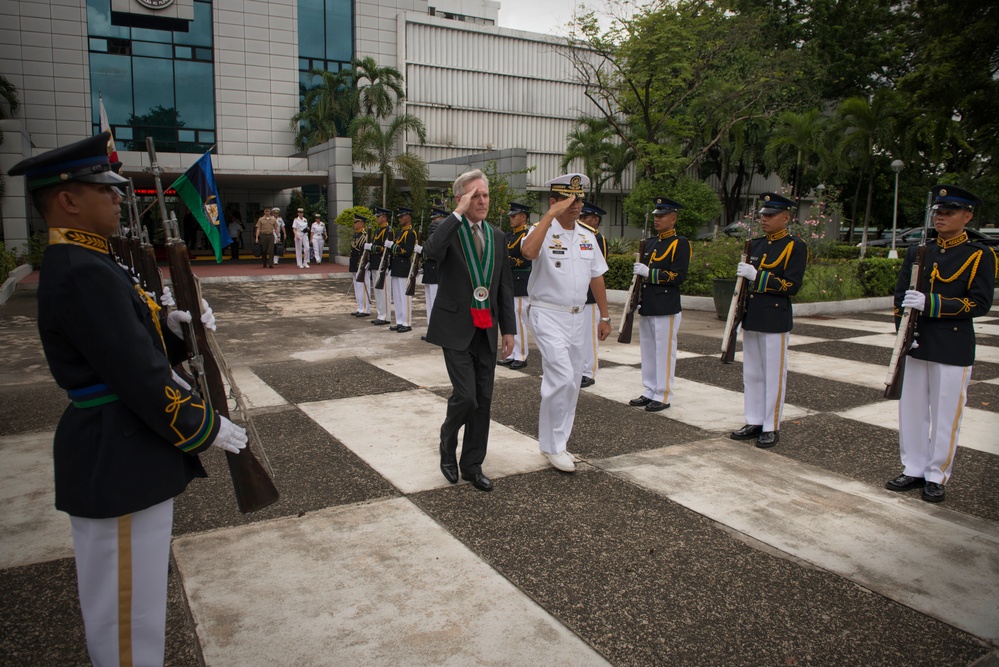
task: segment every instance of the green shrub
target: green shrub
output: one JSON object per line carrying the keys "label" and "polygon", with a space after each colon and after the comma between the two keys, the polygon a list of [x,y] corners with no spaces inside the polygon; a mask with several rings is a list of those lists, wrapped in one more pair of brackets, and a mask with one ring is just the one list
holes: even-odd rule
{"label": "green shrub", "polygon": [[48,233],[44,231],[36,231],[28,240],[28,248],[26,258],[26,262],[36,269],[40,268],[44,257],[45,250],[48,244]]}
{"label": "green shrub", "polygon": [[863,294],[857,278],[856,260],[836,260],[812,259],[808,264],[804,275],[801,289],[793,299],[794,303],[811,302],[836,301],[860,298]]}
{"label": "green shrub", "polygon": [[608,255],[607,260],[608,266],[608,270],[604,277],[605,285],[606,289],[629,290],[632,280],[635,261],[634,255],[628,255]]}
{"label": "green shrub", "polygon": [[[857,260],[860,256],[860,247],[848,244],[840,243],[827,247],[821,256],[827,259],[852,260]],[[872,250],[870,247],[868,250]]]}
{"label": "green shrub", "polygon": [[12,251],[8,251],[3,243],[0,241],[0,284],[6,281],[9,276],[10,271],[14,269],[17,265],[17,260],[16,256]]}
{"label": "green shrub", "polygon": [[892,259],[873,257],[858,261],[857,278],[865,297],[876,297],[893,295],[903,259]]}
{"label": "green shrub", "polygon": [[608,255],[629,254],[633,254],[637,252],[638,241],[633,239],[628,239],[621,237],[617,237],[609,238],[605,236]]}
{"label": "green shrub", "polygon": [[371,236],[371,231],[374,227],[375,217],[372,211],[364,206],[355,206],[344,210],[335,218],[334,223],[340,227],[342,231],[338,235],[339,243],[338,254],[346,256],[350,254],[350,246],[353,236],[353,223],[355,214],[359,214],[369,221],[364,225],[369,232],[369,241]]}

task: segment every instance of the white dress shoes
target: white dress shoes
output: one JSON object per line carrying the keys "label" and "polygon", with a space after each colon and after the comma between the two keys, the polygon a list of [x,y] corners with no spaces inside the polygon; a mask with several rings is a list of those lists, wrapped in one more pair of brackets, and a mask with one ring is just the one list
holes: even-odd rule
{"label": "white dress shoes", "polygon": [[565,451],[555,454],[545,453],[552,466],[561,471],[566,472],[575,472],[576,467],[571,456]]}

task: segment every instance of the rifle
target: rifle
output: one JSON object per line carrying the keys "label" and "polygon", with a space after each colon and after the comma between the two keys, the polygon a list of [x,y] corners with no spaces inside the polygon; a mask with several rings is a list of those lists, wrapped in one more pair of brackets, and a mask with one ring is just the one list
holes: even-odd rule
{"label": "rifle", "polygon": [[[202,302],[199,284],[191,269],[189,252],[180,235],[176,217],[172,212],[168,218],[160,175],[163,171],[157,162],[153,138],[147,137],[146,142],[167,238],[167,254],[177,307],[193,314],[185,340],[188,350],[188,364],[194,372],[201,397],[222,416],[229,417],[228,396],[222,375],[224,369],[233,395],[252,442],[259,443],[259,438],[242,402],[241,397],[212,334],[205,328],[200,319]],[[278,492],[267,472],[254,455],[249,444],[237,454],[225,452],[239,510],[244,514],[267,507],[278,499]]]}
{"label": "rifle", "polygon": [[[412,258],[410,270],[407,279],[407,283],[405,293],[406,296],[413,296],[415,293],[416,277],[419,272],[420,259],[421,255],[414,252]],[[416,237],[416,242],[418,245],[423,232],[424,220],[424,215],[421,211],[421,224],[419,232]]]}
{"label": "rifle", "polygon": [[141,225],[137,207],[137,202],[134,192],[134,184],[130,178],[127,188],[127,198],[133,241],[133,254],[137,252],[138,264],[138,273],[143,289],[153,294],[155,299],[161,297],[163,293],[163,278],[156,261],[154,249],[150,241],[148,230]]}
{"label": "rifle", "polygon": [[[642,277],[636,274],[633,278],[629,291],[624,314],[619,329],[618,343],[631,344],[635,313],[640,302],[642,289],[641,285]],[[649,216],[649,212],[647,208],[642,238],[639,244],[637,261],[645,264],[645,251],[647,239]]]}
{"label": "rifle", "polygon": [[[896,400],[900,399],[905,366],[905,359],[912,347],[918,321],[919,313],[910,308],[904,310],[898,327],[885,381],[886,388],[883,395],[885,399]],[[924,220],[924,228],[911,269],[909,284],[909,290],[919,290],[926,261],[926,249],[929,227],[932,216],[932,191],[927,198]]]}
{"label": "rifle", "polygon": [[381,258],[379,265],[377,278],[374,287],[376,289],[388,289],[385,284],[387,280],[385,280],[389,265],[388,261],[389,249],[384,246],[384,241],[389,240],[393,240],[388,238],[391,228],[390,224],[385,227],[385,233],[383,239]]}
{"label": "rifle", "polygon": [[[361,283],[365,282],[366,274],[366,268],[369,261],[370,254],[370,250],[365,249],[360,258],[358,268],[354,277],[354,281]],[[364,235],[362,243],[367,243],[367,230],[365,227]]]}
{"label": "rifle", "polygon": [[[748,293],[748,280],[744,277],[738,277],[730,304],[722,339],[721,354],[721,363],[726,364],[733,364],[738,335],[739,325],[745,313]],[[747,262],[751,254],[752,238],[746,240],[739,262]]]}

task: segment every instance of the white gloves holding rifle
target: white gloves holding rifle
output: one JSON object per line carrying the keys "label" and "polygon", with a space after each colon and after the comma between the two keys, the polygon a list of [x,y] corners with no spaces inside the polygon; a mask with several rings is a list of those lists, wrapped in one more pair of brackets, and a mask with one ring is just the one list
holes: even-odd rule
{"label": "white gloves holding rifle", "polygon": [[[181,339],[185,338],[183,323],[184,324],[192,322],[192,316],[189,311],[173,310],[167,317],[167,325],[168,329]],[[216,320],[212,310],[209,306],[206,300],[202,299],[202,308],[201,321],[205,328],[216,332]]]}
{"label": "white gloves holding rifle", "polygon": [[904,296],[901,304],[903,308],[910,308],[919,311],[923,311],[925,307],[925,302],[926,298],[925,294],[915,290],[907,290]]}
{"label": "white gloves holding rifle", "polygon": [[245,449],[248,439],[245,429],[237,425],[224,416],[220,416],[220,427],[216,438],[213,440],[212,445],[231,453],[238,454],[240,450]]}
{"label": "white gloves holding rifle", "polygon": [[160,302],[162,306],[170,308],[176,308],[176,302],[173,296],[172,292],[169,287],[164,285],[163,288],[163,293],[160,298]]}
{"label": "white gloves holding rifle", "polygon": [[421,254],[423,250],[423,246],[418,244],[414,246],[414,253],[417,254]]}
{"label": "white gloves holding rifle", "polygon": [[649,276],[650,272],[649,266],[642,263],[635,263],[633,269],[633,274],[644,278]]}
{"label": "white gloves holding rifle", "polygon": [[739,262],[737,268],[737,276],[745,278],[750,281],[754,281],[757,276],[757,269],[750,264],[743,262]]}
{"label": "white gloves holding rifle", "polygon": [[364,249],[370,251],[372,247],[372,243],[365,243],[363,247]]}
{"label": "white gloves holding rifle", "polygon": [[385,239],[384,243],[384,247],[387,249],[391,249],[394,245],[393,241]]}

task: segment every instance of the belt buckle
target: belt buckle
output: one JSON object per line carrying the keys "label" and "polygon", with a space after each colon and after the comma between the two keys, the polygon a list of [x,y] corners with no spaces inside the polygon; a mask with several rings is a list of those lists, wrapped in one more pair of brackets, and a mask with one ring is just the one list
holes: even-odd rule
{"label": "belt buckle", "polygon": [[570,312],[574,314],[578,313],[581,311],[581,307],[577,305],[575,305],[571,307],[571,311]]}

